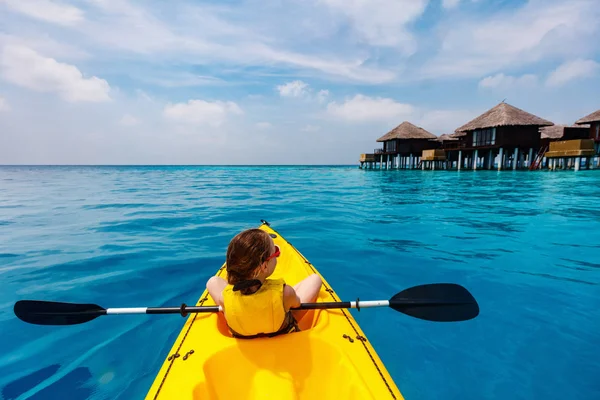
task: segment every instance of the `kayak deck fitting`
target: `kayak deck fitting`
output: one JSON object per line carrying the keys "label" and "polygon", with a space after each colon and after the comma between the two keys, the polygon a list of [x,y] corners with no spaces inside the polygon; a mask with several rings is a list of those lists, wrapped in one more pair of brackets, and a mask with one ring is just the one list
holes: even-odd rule
{"label": "kayak deck fitting", "polygon": [[[301,331],[269,338],[245,339],[232,338],[222,312],[189,315],[147,394],[146,399],[387,399],[404,399],[379,357],[348,310],[344,309],[319,309],[308,311],[299,323]],[[314,266],[297,250],[265,222],[259,228],[269,233],[281,250],[276,269],[271,278],[285,280],[286,284],[294,285],[309,275],[315,273],[320,275]],[[341,301],[322,276],[323,283],[317,302]],[[205,289],[196,306],[216,305]],[[226,279],[225,263],[215,274]]]}

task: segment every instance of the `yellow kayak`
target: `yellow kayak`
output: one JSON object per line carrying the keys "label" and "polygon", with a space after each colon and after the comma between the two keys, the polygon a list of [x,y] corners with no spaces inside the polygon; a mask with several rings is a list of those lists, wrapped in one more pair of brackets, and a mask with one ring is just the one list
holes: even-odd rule
{"label": "yellow kayak", "polygon": [[[189,315],[183,328],[178,336],[147,394],[146,399],[354,399],[403,399],[401,394],[376,352],[355,320],[347,309],[322,309],[309,311],[299,323],[301,331],[271,338],[237,339],[231,336],[222,313],[197,313]],[[285,280],[288,285],[294,285],[312,273],[319,273],[313,265],[277,232],[264,222],[259,228],[269,233],[281,250],[276,269],[271,278]],[[323,284],[317,302],[341,301],[322,276]],[[205,289],[197,304],[199,306],[216,305]],[[225,278],[226,272],[224,264],[215,275]]]}

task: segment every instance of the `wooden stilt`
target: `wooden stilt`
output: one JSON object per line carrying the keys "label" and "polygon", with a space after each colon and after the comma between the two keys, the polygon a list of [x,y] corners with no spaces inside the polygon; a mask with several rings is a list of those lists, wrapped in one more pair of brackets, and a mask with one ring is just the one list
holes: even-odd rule
{"label": "wooden stilt", "polygon": [[519,152],[519,158],[518,156],[519,164],[517,166],[518,169],[522,169],[524,168],[525,158],[525,154],[523,152]]}
{"label": "wooden stilt", "polygon": [[504,156],[503,152],[503,148],[500,148],[499,153],[498,170],[498,171],[502,170],[503,166],[503,160]]}

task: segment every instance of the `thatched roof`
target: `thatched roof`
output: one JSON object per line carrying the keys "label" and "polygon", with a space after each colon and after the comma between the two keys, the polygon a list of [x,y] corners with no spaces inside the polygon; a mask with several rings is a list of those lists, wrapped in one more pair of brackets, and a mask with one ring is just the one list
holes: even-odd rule
{"label": "thatched roof", "polygon": [[583,129],[590,128],[585,126],[571,125],[570,126],[564,125],[552,125],[554,126],[549,126],[538,128],[541,135],[541,139],[559,139],[563,138],[565,132],[565,128],[574,128],[578,130]]}
{"label": "thatched roof", "polygon": [[539,130],[541,135],[541,139],[558,139],[562,138],[564,134],[564,130],[565,126],[563,125],[556,125],[552,126],[548,126],[542,127]]}
{"label": "thatched roof", "polygon": [[600,121],[600,110],[598,110],[576,121],[576,124],[583,124]]}
{"label": "thatched roof", "polygon": [[503,126],[551,126],[553,123],[517,108],[506,103],[503,102],[494,107],[456,130],[456,132],[464,132],[479,129]]}
{"label": "thatched roof", "polygon": [[377,142],[384,142],[389,140],[398,139],[435,139],[436,136],[422,128],[416,126],[409,122],[405,121],[393,129],[377,140]]}
{"label": "thatched roof", "polygon": [[434,139],[430,139],[433,141],[437,141],[441,142],[448,141],[454,141],[458,140],[458,137],[454,136],[451,134],[443,134],[438,137]]}

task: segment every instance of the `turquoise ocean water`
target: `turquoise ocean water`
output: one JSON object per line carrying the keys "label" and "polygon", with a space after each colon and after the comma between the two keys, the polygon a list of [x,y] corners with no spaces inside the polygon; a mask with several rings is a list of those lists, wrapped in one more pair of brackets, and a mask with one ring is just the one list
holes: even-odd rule
{"label": "turquoise ocean water", "polygon": [[354,167],[0,167],[0,399],[131,399],[144,397],[184,321],[179,315],[102,317],[82,325],[58,327],[28,325],[15,318],[12,307],[19,298],[94,303],[107,307],[163,306],[195,303],[207,280],[224,261],[224,252],[231,237],[242,229],[258,226],[264,218],[316,266],[343,299],[385,299],[407,287],[423,283],[452,282],[466,286],[480,303],[480,317],[462,323],[435,323],[414,319],[386,308],[353,312],[406,399],[600,399],[600,172],[424,171],[364,171]]}

